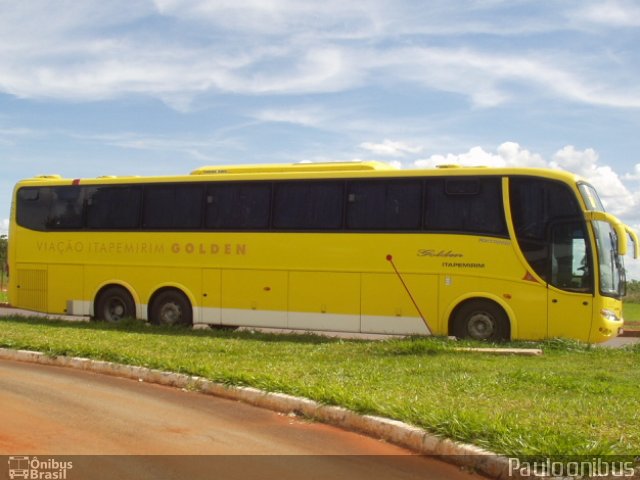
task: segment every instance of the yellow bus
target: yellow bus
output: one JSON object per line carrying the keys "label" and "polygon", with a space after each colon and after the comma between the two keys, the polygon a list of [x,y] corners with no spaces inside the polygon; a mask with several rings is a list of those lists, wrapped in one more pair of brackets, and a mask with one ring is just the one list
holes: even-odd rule
{"label": "yellow bus", "polygon": [[53,174],[20,181],[14,189],[9,238],[10,302],[17,307],[56,314],[82,315],[110,321],[130,317],[168,325],[202,324],[227,328],[241,326],[366,333],[451,335],[482,340],[572,338],[587,342],[601,342],[616,336],[623,327],[621,299],[625,288],[623,257],[631,240],[634,257],[638,252],[637,234],[604,210],[592,185],[567,172],[541,169],[443,167],[420,170],[401,170],[376,162],[348,162],[202,167],[188,175],[165,177],[105,177],[86,179],[64,179]]}

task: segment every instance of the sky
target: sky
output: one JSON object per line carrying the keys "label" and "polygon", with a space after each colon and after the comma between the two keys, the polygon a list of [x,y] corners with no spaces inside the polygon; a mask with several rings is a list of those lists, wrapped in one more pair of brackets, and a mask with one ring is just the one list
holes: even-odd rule
{"label": "sky", "polygon": [[[539,166],[570,170],[593,182],[609,211],[637,230],[640,225],[640,2],[629,0],[360,0],[356,2],[341,0],[0,0],[0,233],[7,233],[12,187],[20,179],[53,172],[71,178],[105,175],[149,175],[182,174],[204,165],[314,161],[381,160],[406,169],[448,163],[497,166]],[[626,260],[631,277],[640,278],[640,261]]]}

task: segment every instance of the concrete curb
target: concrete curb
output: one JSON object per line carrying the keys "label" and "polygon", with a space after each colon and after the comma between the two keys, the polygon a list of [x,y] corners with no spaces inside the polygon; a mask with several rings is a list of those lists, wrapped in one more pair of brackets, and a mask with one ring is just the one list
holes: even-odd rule
{"label": "concrete curb", "polygon": [[342,407],[323,405],[312,400],[279,393],[272,393],[249,387],[228,386],[199,377],[128,365],[76,357],[53,356],[38,352],[0,348],[0,359],[72,368],[129,379],[196,391],[206,394],[238,401],[282,413],[293,413],[307,417],[348,430],[356,431],[409,449],[423,455],[440,456],[446,461],[481,473],[496,479],[509,479],[508,459],[473,445],[459,443],[433,435],[420,428],[398,421],[370,415],[361,415]]}

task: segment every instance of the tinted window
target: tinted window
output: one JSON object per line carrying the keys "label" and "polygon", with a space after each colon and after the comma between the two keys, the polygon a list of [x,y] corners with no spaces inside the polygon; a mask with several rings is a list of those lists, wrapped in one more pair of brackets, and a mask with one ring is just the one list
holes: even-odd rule
{"label": "tinted window", "polygon": [[206,204],[207,202],[205,226],[210,229],[251,230],[267,229],[269,224],[269,218],[271,194],[270,184],[261,183],[251,184],[237,184],[219,184],[210,186],[207,191]]}
{"label": "tinted window", "polygon": [[551,255],[550,283],[555,286],[567,290],[585,292],[592,291],[592,273],[589,244],[584,222],[563,222],[554,224],[551,228]]}
{"label": "tinted window", "polygon": [[16,219],[19,226],[36,230],[45,230],[49,213],[52,194],[51,188],[33,188],[28,187],[20,189],[17,193]]}
{"label": "tinted window", "polygon": [[190,229],[199,228],[201,224],[203,197],[203,187],[199,185],[163,185],[161,186],[149,186],[145,188],[143,226],[147,229]]}
{"label": "tinted window", "polygon": [[88,228],[95,229],[132,229],[138,227],[140,215],[141,195],[142,187],[126,186],[114,186],[112,187],[86,187],[86,224]]}
{"label": "tinted window", "polygon": [[355,181],[350,183],[347,196],[347,228],[358,230],[416,230],[420,229],[421,219],[422,189],[420,181]]}
{"label": "tinted window", "polygon": [[75,186],[27,188],[20,189],[18,193],[17,220],[20,225],[37,230],[56,229],[69,229],[80,228],[82,224],[83,201],[82,188]]}
{"label": "tinted window", "polygon": [[450,179],[446,178],[430,179],[425,182],[425,208],[424,223],[427,230],[434,231],[487,234],[492,235],[507,235],[502,198],[501,179],[496,177],[473,179]]}
{"label": "tinted window", "polygon": [[277,229],[296,230],[329,230],[342,228],[343,198],[343,182],[333,182],[315,181],[313,182],[296,182],[276,184],[275,190],[273,227]]}
{"label": "tinted window", "polygon": [[512,177],[510,181],[510,201],[515,232],[521,249],[529,263],[539,276],[548,281],[552,267],[550,247],[552,240],[552,227],[563,221],[571,221],[580,218],[581,212],[577,199],[569,187],[562,183],[542,179],[523,177]]}
{"label": "tinted window", "polygon": [[70,187],[52,187],[51,205],[46,226],[51,229],[67,229],[80,228],[82,225],[83,198],[81,188],[74,186]]}
{"label": "tinted window", "polygon": [[562,183],[541,179],[522,177],[515,177],[510,179],[511,190],[510,194],[512,214],[516,232],[519,238],[543,240],[548,238],[548,228],[551,222],[573,219],[581,216],[581,210],[574,194],[568,186]]}

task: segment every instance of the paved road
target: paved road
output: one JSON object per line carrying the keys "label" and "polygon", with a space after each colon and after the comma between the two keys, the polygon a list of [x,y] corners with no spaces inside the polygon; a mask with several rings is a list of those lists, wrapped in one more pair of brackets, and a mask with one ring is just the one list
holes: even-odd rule
{"label": "paved road", "polygon": [[629,345],[640,343],[640,337],[617,337],[612,340],[600,344],[600,346],[607,347],[616,348],[624,346]]}
{"label": "paved road", "polygon": [[[204,478],[325,479],[479,479],[453,466],[430,458],[420,457],[398,447],[329,426],[275,413],[236,402],[171,388],[69,369],[0,360],[0,455],[37,455],[40,461],[51,458],[61,461],[68,455],[89,455],[85,457],[71,457],[76,469],[68,472],[67,479],[93,478],[161,479],[168,478]],[[9,471],[0,463],[0,478]],[[97,455],[124,455],[115,457]]]}

